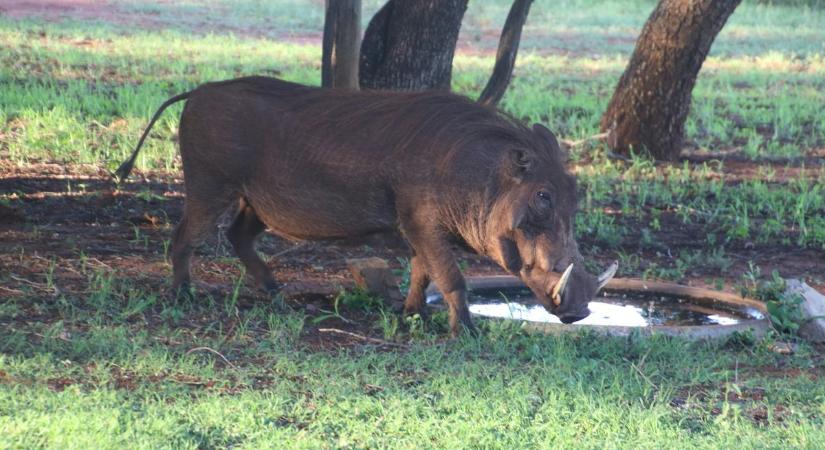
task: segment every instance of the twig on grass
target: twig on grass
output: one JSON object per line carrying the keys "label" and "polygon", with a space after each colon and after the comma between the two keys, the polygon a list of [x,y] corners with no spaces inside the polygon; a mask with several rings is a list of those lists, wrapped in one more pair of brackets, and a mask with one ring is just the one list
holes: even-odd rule
{"label": "twig on grass", "polygon": [[636,370],[636,371],[649,385],[655,389],[658,389],[658,386],[650,380],[650,378],[641,370],[644,366],[646,359],[650,353],[651,350],[648,350],[641,358],[638,365],[630,361],[626,358],[623,358],[629,362],[630,362],[631,367]]}
{"label": "twig on grass", "polygon": [[203,346],[205,347],[196,347],[189,350],[184,354],[188,355],[194,352],[201,351],[207,351],[212,353],[220,357],[224,362],[235,370],[239,370],[239,368],[229,361],[224,355],[217,351],[211,348]]}
{"label": "twig on grass", "polygon": [[18,277],[14,275],[10,275],[10,278],[33,287],[38,290],[51,293],[54,296],[58,296],[61,292],[57,285],[55,284],[50,287],[47,284],[34,282],[23,278]]}
{"label": "twig on grass", "polygon": [[26,294],[22,291],[15,289],[9,288],[2,286],[0,286],[0,290],[4,290],[5,291],[14,294],[23,295]]}
{"label": "twig on grass", "polygon": [[581,139],[576,141],[564,139],[560,139],[559,142],[569,148],[572,148],[580,146],[588,142],[596,140],[603,140],[608,136],[608,132],[603,133],[599,133],[586,138]]}
{"label": "twig on grass", "polygon": [[[53,338],[60,340],[64,342],[71,342],[70,338],[65,337],[62,333],[57,335],[53,336]],[[48,338],[48,337],[40,333],[34,332],[28,332],[32,335],[44,340]]]}
{"label": "twig on grass", "polygon": [[284,255],[293,251],[298,250],[307,246],[307,242],[301,242],[303,243],[296,244],[291,247],[276,253],[271,256],[270,259],[273,259]]}
{"label": "twig on grass", "polygon": [[643,373],[639,366],[637,366],[633,363],[631,363],[631,367],[635,369],[640,376],[652,387],[655,389],[659,388],[658,387],[655,383],[653,383],[647,375]]}
{"label": "twig on grass", "polygon": [[153,336],[152,339],[161,343],[169,345],[181,345],[182,343],[171,338],[163,336]]}
{"label": "twig on grass", "polygon": [[695,208],[682,204],[677,203],[673,205],[676,210],[684,210],[688,212],[700,215],[707,217],[713,217],[713,214],[705,211],[699,210]]}
{"label": "twig on grass", "polygon": [[734,378],[734,384],[737,385],[739,384],[738,375],[739,367],[739,363],[738,356],[735,361]]}
{"label": "twig on grass", "polygon": [[[578,140],[559,139],[559,143],[564,146],[569,150],[583,145],[592,141],[600,141],[605,140],[608,136],[609,132],[603,132],[605,133],[600,133]],[[632,158],[615,153],[609,150],[604,154],[608,159],[624,161],[625,162],[630,162]]]}
{"label": "twig on grass", "polygon": [[89,265],[93,265],[88,263],[93,263],[99,267],[103,267],[110,270],[113,270],[111,266],[105,263],[97,258],[91,257],[90,257],[86,259],[86,263]]}
{"label": "twig on grass", "polygon": [[318,331],[324,333],[330,333],[339,334],[380,345],[383,345],[403,348],[407,345],[391,342],[380,339],[374,338],[351,332],[335,328],[319,328]]}
{"label": "twig on grass", "polygon": [[324,320],[331,318],[335,318],[340,320],[348,324],[354,324],[355,322],[351,320],[346,318],[336,311],[331,311],[320,308],[314,307],[317,311],[325,314],[327,316],[320,316],[315,318],[315,323],[318,323]]}

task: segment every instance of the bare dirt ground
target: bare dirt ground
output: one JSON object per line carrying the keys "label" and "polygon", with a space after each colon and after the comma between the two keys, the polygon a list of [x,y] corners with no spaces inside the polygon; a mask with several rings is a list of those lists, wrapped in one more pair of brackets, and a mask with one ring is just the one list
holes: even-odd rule
{"label": "bare dirt ground", "polygon": [[[36,18],[51,22],[64,20],[97,21],[124,26],[130,29],[145,30],[160,30],[170,26],[170,22],[151,11],[146,12],[130,10],[110,1],[102,0],[6,0],[0,6],[0,14],[12,18]],[[256,24],[231,25],[217,21],[210,21],[203,24],[193,22],[189,24],[193,32],[207,30],[211,33],[230,33],[239,37],[276,39],[283,42],[310,45],[320,45],[322,41],[322,32],[317,30],[301,31],[296,30],[280,31]],[[458,51],[476,55],[495,55],[500,35],[499,29],[485,29],[475,33],[469,33],[462,31],[457,44]],[[542,54],[567,53],[564,47],[555,47],[551,45],[540,49],[533,49]],[[561,39],[574,41],[581,38],[575,35],[554,35],[554,39],[550,40]],[[312,0],[319,8],[323,8],[324,1]],[[174,4],[174,0],[155,1],[154,3],[163,3]],[[201,17],[193,20],[199,21],[208,19]],[[215,9],[214,14],[220,15],[221,11]]]}
{"label": "bare dirt ground", "polygon": [[14,19],[36,18],[51,22],[68,19],[77,20],[94,20],[123,25],[159,28],[161,22],[154,20],[150,14],[129,14],[119,9],[113,4],[104,0],[6,0],[0,6],[0,14]]}
{"label": "bare dirt ground", "polygon": [[[125,9],[112,2],[101,0],[6,0],[0,6],[0,14],[12,18],[36,18],[51,22],[69,19],[83,21],[96,21],[123,26],[133,30],[158,30],[169,27],[169,22],[153,12],[143,12]],[[272,35],[272,29],[246,25],[242,26],[232,26],[212,21],[204,28],[213,33],[231,33],[240,37],[258,38]],[[280,40],[302,44],[321,44],[322,33],[314,32],[290,32],[277,33],[276,37]],[[168,0],[164,3],[174,4],[173,0]],[[323,2],[319,2],[319,8],[323,8]]]}

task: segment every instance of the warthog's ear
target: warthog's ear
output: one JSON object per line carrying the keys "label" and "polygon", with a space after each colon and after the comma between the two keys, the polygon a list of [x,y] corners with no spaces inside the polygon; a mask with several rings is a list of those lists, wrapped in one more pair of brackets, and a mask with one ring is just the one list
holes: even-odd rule
{"label": "warthog's ear", "polygon": [[510,156],[514,167],[523,171],[528,171],[532,164],[532,155],[529,154],[529,151],[521,148],[515,148],[510,150]]}
{"label": "warthog's ear", "polygon": [[518,274],[522,267],[522,261],[518,252],[516,243],[510,239],[502,237],[498,239],[498,250],[500,254],[503,267],[509,272],[516,274]]}
{"label": "warthog's ear", "polygon": [[566,158],[568,157],[567,153],[562,150],[556,137],[554,133],[546,127],[538,122],[533,125],[533,132],[537,134],[542,140],[548,142],[551,148],[556,152]]}
{"label": "warthog's ear", "polygon": [[544,140],[550,142],[553,147],[558,148],[559,146],[558,141],[554,133],[546,127],[538,122],[533,125],[533,131]]}
{"label": "warthog's ear", "polygon": [[528,150],[520,148],[512,148],[509,152],[510,167],[508,171],[518,184],[522,181],[524,175],[529,171],[533,164],[533,156]]}

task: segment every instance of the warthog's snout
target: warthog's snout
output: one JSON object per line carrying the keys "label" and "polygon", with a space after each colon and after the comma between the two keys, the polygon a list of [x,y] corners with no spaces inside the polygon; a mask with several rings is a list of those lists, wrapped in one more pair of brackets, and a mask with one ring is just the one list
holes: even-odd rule
{"label": "warthog's snout", "polygon": [[618,263],[614,262],[603,272],[598,276],[594,276],[586,272],[580,264],[572,263],[565,268],[558,280],[543,285],[541,289],[537,289],[536,284],[531,282],[531,276],[524,273],[522,277],[534,293],[541,304],[550,312],[558,317],[564,324],[576,322],[585,318],[591,313],[587,305],[597,294],[614,276],[618,268]]}
{"label": "warthog's snout", "polygon": [[589,309],[588,311],[587,309],[587,313],[583,315],[578,316],[578,315],[560,317],[561,322],[565,324],[569,324],[582,320],[587,317],[590,313]]}

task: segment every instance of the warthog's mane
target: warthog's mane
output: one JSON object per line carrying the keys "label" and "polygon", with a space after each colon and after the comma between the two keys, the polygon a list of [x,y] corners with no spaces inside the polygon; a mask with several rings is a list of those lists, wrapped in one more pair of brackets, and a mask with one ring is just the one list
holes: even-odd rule
{"label": "warthog's mane", "polygon": [[279,101],[291,106],[288,112],[300,117],[301,126],[311,130],[333,122],[337,129],[352,133],[364,132],[386,143],[391,143],[391,147],[386,150],[390,153],[407,151],[412,145],[423,154],[434,154],[421,147],[438,147],[437,153],[447,156],[472,144],[489,143],[506,143],[507,148],[520,147],[540,151],[546,147],[532,131],[519,120],[511,115],[495,108],[481,105],[463,96],[441,91],[413,92],[402,92],[371,90],[357,91],[315,88],[263,77],[247,79],[249,89],[261,94],[277,97]]}

